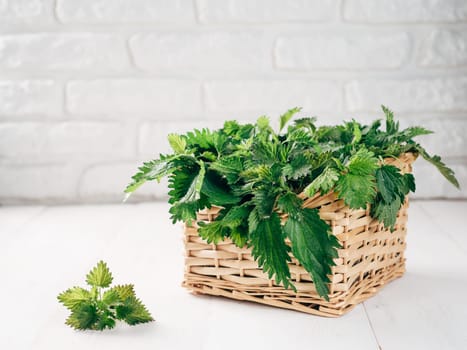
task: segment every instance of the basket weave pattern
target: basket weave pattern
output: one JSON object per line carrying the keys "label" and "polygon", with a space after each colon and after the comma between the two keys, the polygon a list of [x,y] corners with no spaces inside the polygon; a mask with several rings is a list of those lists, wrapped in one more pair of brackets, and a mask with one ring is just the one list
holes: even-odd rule
{"label": "basket weave pattern", "polygon": [[[342,245],[330,276],[329,293],[329,302],[319,297],[309,274],[291,254],[292,261],[289,265],[296,292],[278,285],[266,275],[253,259],[249,248],[238,248],[228,238],[217,244],[209,244],[198,236],[196,225],[192,226],[185,225],[185,277],[183,285],[194,292],[250,301],[322,316],[335,317],[342,315],[349,311],[356,305],[372,296],[387,283],[403,275],[406,266],[404,257],[408,201],[400,208],[395,227],[395,232],[391,232],[369,215],[369,208],[354,211],[347,206],[331,192],[323,196],[318,194],[311,198],[304,197],[304,207],[319,209],[320,217],[331,226],[332,232]],[[386,159],[384,163],[398,166],[403,173],[411,172],[411,165],[414,160],[413,154],[405,154],[397,159]],[[199,212],[198,219],[207,222],[214,221],[221,208],[213,207]]]}

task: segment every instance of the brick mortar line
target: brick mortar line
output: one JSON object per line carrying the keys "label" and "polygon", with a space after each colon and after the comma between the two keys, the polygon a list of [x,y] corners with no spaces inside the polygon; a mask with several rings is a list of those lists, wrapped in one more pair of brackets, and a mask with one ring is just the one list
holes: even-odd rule
{"label": "brick mortar line", "polygon": [[0,25],[0,35],[16,34],[20,35],[25,34],[33,34],[38,32],[45,33],[84,33],[86,32],[100,34],[110,33],[121,34],[133,34],[157,32],[164,32],[175,33],[180,32],[199,33],[215,31],[221,31],[232,32],[232,30],[240,32],[277,31],[284,32],[284,30],[296,31],[297,34],[304,29],[314,29],[318,31],[322,31],[328,29],[360,30],[365,31],[369,29],[381,31],[417,30],[440,29],[467,29],[467,21],[451,22],[385,23],[369,22],[365,23],[355,22],[338,22],[334,21],[316,22],[303,22],[298,21],[284,22],[264,22],[208,23],[186,23],[182,22],[162,23],[137,22],[131,23],[95,23],[91,21],[89,22],[60,24],[62,23],[46,24],[16,24]]}

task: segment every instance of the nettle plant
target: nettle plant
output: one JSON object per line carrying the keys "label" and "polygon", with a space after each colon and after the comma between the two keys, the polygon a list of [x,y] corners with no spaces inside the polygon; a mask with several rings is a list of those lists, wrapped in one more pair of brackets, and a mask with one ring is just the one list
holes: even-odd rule
{"label": "nettle plant", "polygon": [[[380,119],[367,126],[353,120],[340,125],[316,127],[314,118],[301,118],[286,126],[300,108],[293,108],[281,116],[278,134],[273,130],[267,117],[261,116],[255,124],[240,124],[235,121],[227,121],[221,129],[213,131],[207,129],[195,130],[184,135],[170,134],[168,140],[174,152],[143,164],[125,191],[128,195],[147,181],[168,177],[170,211],[173,222],[182,221],[192,225],[199,210],[213,206],[223,207],[216,220],[210,223],[198,222],[200,236],[209,243],[229,238],[239,247],[249,246],[252,250],[252,255],[268,276],[285,287],[294,289],[288,264],[292,254],[310,274],[320,296],[328,299],[328,278],[340,245],[335,236],[330,233],[330,226],[320,218],[318,209],[303,208],[303,194],[308,197],[333,191],[352,209],[371,207],[371,215],[389,229],[394,230],[397,213],[409,192],[416,190],[413,174],[402,174],[397,167],[383,164],[384,158],[396,158],[407,151],[421,156],[436,167],[447,180],[459,187],[453,171],[442,162],[439,156],[430,156],[414,137],[433,133],[422,127],[411,127],[401,130],[391,111],[383,106],[385,127]],[[288,219],[280,221],[284,213]]]}
{"label": "nettle plant", "polygon": [[143,323],[155,321],[140,299],[136,298],[133,284],[117,285],[110,288],[113,278],[112,274],[104,261],[99,261],[95,267],[86,275],[86,282],[92,289],[87,289],[76,286],[68,289],[57,296],[58,300],[72,312],[64,323],[77,330],[102,330],[114,328],[117,320],[121,320],[132,326]]}

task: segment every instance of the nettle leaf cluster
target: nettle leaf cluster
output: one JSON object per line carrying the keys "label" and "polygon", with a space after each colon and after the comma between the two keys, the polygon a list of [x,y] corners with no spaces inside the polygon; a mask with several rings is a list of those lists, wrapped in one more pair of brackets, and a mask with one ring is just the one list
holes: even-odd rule
{"label": "nettle leaf cluster", "polygon": [[[293,108],[280,117],[279,133],[274,131],[267,117],[261,116],[255,124],[241,124],[235,121],[227,121],[221,129],[213,131],[206,129],[192,131],[182,135],[170,134],[168,140],[174,152],[144,164],[125,190],[128,195],[147,181],[168,177],[172,220],[193,223],[199,210],[213,205],[223,207],[214,223],[198,222],[200,237],[215,243],[229,237],[238,247],[251,246],[253,256],[269,277],[289,288],[294,288],[288,264],[291,252],[310,274],[321,297],[328,298],[327,285],[339,244],[335,236],[331,235],[329,225],[321,219],[317,209],[303,208],[303,194],[310,197],[318,193],[325,194],[333,190],[351,209],[366,208],[370,203],[371,215],[390,229],[394,229],[397,213],[409,191],[416,191],[413,174],[402,174],[397,167],[383,164],[383,158],[397,157],[406,152],[418,154],[431,163],[455,186],[459,186],[452,170],[447,167],[438,156],[430,156],[414,137],[432,133],[421,126],[401,130],[391,111],[383,106],[385,121],[377,120],[369,125],[363,125],[354,120],[339,125],[316,127],[314,118],[301,118],[289,123],[292,118],[301,109]],[[281,214],[288,215],[285,224],[281,223]]]}
{"label": "nettle leaf cluster", "polygon": [[[101,330],[114,328],[117,320],[125,321],[128,325],[133,325],[150,322],[154,320],[146,308],[136,296],[133,284],[119,285],[109,288],[113,280],[112,275],[105,262],[101,261],[86,275],[86,282],[91,288],[90,290],[79,287],[73,287],[59,294],[57,299],[72,312],[66,321],[66,324],[77,330]],[[109,289],[104,291],[104,287]]]}

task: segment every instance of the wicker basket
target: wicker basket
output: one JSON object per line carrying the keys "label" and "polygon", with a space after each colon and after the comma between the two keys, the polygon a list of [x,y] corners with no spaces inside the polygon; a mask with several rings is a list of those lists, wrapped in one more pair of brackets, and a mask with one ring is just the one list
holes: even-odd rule
{"label": "wicker basket", "polygon": [[[318,195],[311,198],[304,198],[304,208],[319,208],[320,216],[332,227],[332,232],[338,239],[343,247],[338,250],[338,257],[335,261],[336,266],[332,267],[329,301],[319,297],[308,273],[293,256],[289,266],[297,292],[284,288],[268,278],[252,257],[250,249],[237,247],[228,239],[216,244],[209,244],[197,235],[197,226],[185,226],[186,270],[183,285],[194,292],[250,301],[327,317],[336,317],[345,314],[358,304],[372,296],[387,283],[403,275],[406,266],[404,258],[408,200],[399,211],[394,233],[390,232],[369,215],[369,207],[365,210],[351,210],[332,192],[324,196]],[[411,171],[411,164],[416,158],[408,152],[397,159],[386,159],[385,163],[397,166],[405,173]],[[198,220],[209,222],[214,220],[220,208],[213,208],[198,213]]]}

